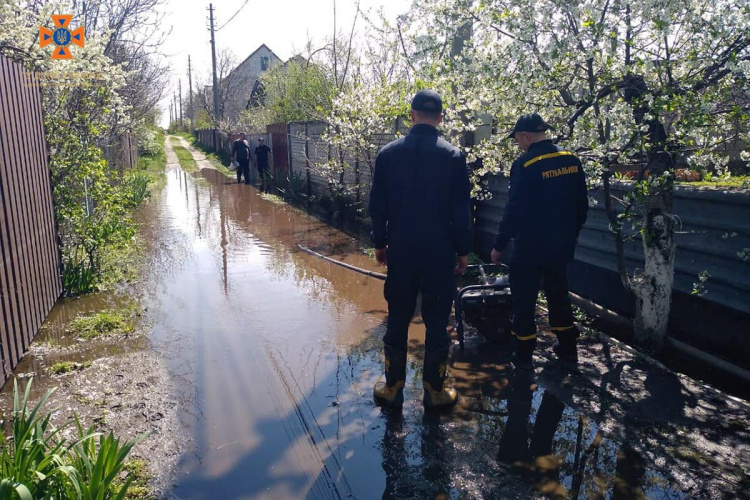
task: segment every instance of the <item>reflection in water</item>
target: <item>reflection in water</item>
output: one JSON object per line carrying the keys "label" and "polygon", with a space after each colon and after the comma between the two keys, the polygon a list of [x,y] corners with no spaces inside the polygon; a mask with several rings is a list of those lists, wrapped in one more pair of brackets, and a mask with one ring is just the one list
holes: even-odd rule
{"label": "reflection in water", "polygon": [[508,418],[499,444],[498,461],[511,464],[521,471],[523,476],[544,493],[552,497],[563,498],[567,496],[560,482],[559,474],[560,464],[559,457],[552,455],[553,440],[566,406],[548,390],[544,392],[535,420],[529,442],[529,426],[528,422],[532,406],[532,399],[534,391],[531,374],[519,373],[514,378],[508,405]]}
{"label": "reflection in water", "polygon": [[[434,413],[423,414],[418,433],[410,433],[408,424],[400,412],[389,409],[384,409],[385,430],[382,437],[383,469],[386,474],[386,484],[382,499],[425,498],[446,499],[457,492],[451,488],[451,477],[447,468],[451,466],[446,459],[445,448],[450,445],[448,438],[441,425],[441,419],[446,418]],[[413,442],[418,438],[418,443]]]}
{"label": "reflection in water", "polygon": [[[387,313],[380,281],[351,272],[297,250],[297,242],[361,268],[377,270],[372,260],[361,253],[357,241],[296,209],[259,198],[257,190],[237,184],[213,169],[190,175],[176,169],[168,172],[166,189],[143,207],[139,218],[149,257],[147,277],[129,296],[138,296],[154,329],[151,339],[155,349],[166,359],[182,405],[182,422],[196,446],[182,457],[174,496],[193,499],[238,498],[526,498],[537,496],[520,477],[548,495],[587,498],[680,497],[678,489],[654,470],[654,458],[643,459],[635,445],[631,448],[606,437],[597,424],[560,401],[551,390],[517,378],[511,382],[502,354],[486,346],[454,355],[450,370],[464,403],[448,414],[425,415],[421,405],[420,362],[412,355],[408,368],[404,413],[394,414],[376,407],[371,398],[372,385],[381,373],[380,344]],[[85,308],[63,304],[57,308],[59,322]],[[423,341],[424,329],[414,326],[409,336],[415,344]],[[105,301],[121,299],[91,297],[91,308],[96,311]],[[503,463],[514,464],[511,472]]]}

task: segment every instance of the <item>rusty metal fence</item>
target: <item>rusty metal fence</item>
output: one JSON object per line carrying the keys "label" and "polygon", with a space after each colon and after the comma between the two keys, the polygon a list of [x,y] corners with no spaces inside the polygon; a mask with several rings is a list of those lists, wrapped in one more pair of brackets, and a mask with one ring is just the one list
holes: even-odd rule
{"label": "rusty metal fence", "polygon": [[59,267],[60,262],[56,234],[49,169],[44,134],[41,94],[38,87],[31,86],[31,73],[0,55],[0,256],[2,260],[0,277],[0,387],[7,379],[11,371],[21,358],[62,291]]}

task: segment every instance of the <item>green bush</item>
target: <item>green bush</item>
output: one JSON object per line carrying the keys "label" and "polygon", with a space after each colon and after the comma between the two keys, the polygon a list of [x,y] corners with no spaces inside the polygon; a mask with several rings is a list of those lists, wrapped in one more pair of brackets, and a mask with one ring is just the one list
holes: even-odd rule
{"label": "green bush", "polygon": [[306,198],[307,192],[307,182],[306,175],[301,172],[293,171],[287,178],[289,184],[289,188],[284,193],[286,199],[295,203],[301,203]]}
{"label": "green bush", "polygon": [[76,261],[69,257],[64,263],[63,267],[62,280],[63,288],[68,295],[79,295],[89,293],[96,289],[97,272],[93,267],[89,265],[88,261]]}
{"label": "green bush", "polygon": [[156,128],[144,127],[137,131],[139,155],[154,156],[158,156],[162,150],[163,152],[163,136]]}
{"label": "green bush", "polygon": [[149,185],[151,182],[151,176],[144,172],[140,172],[136,171],[128,175],[125,179],[124,185],[126,189],[126,194],[129,207],[135,207],[141,203],[150,196]]}
{"label": "green bush", "polygon": [[[90,429],[85,432],[77,417],[58,428],[51,423],[52,411],[42,411],[53,390],[48,391],[33,408],[28,407],[32,381],[28,383],[23,399],[19,401],[18,383],[14,380],[13,412],[9,438],[0,433],[0,500],[24,500],[43,499],[122,500],[127,493],[131,479],[118,486],[115,480],[125,467],[125,459],[135,445],[144,439],[147,435],[122,443],[111,433],[105,437]],[[75,424],[77,431],[76,438],[72,441],[62,436],[62,429]],[[0,429],[7,429],[4,420],[0,422]]]}

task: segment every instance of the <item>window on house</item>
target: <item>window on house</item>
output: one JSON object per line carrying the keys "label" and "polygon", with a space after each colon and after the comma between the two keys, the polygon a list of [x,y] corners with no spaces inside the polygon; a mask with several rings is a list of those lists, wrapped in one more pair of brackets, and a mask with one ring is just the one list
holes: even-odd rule
{"label": "window on house", "polygon": [[268,70],[269,68],[269,57],[261,57],[261,70],[264,71]]}

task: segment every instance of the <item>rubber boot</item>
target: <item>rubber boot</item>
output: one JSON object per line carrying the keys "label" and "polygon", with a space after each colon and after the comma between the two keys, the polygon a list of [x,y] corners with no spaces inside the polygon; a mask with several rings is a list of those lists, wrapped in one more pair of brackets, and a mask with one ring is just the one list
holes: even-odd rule
{"label": "rubber boot", "polygon": [[449,350],[447,349],[425,353],[423,376],[423,383],[424,391],[423,404],[426,410],[449,408],[455,405],[459,399],[455,389],[444,387]]}
{"label": "rubber boot", "polygon": [[578,363],[577,343],[577,339],[580,333],[576,326],[572,326],[564,329],[557,328],[553,329],[559,342],[552,348],[559,360],[565,363],[574,365]]}
{"label": "rubber boot", "polygon": [[403,392],[406,375],[406,351],[399,351],[387,345],[384,346],[385,364],[385,382],[376,382],[374,389],[374,398],[377,403],[386,406],[396,408],[402,408],[404,399]]}
{"label": "rubber boot", "polygon": [[513,340],[514,344],[514,353],[512,358],[512,362],[516,370],[527,371],[533,371],[533,364],[532,360],[537,341],[535,334],[532,338],[525,338],[522,340],[515,336]]}

